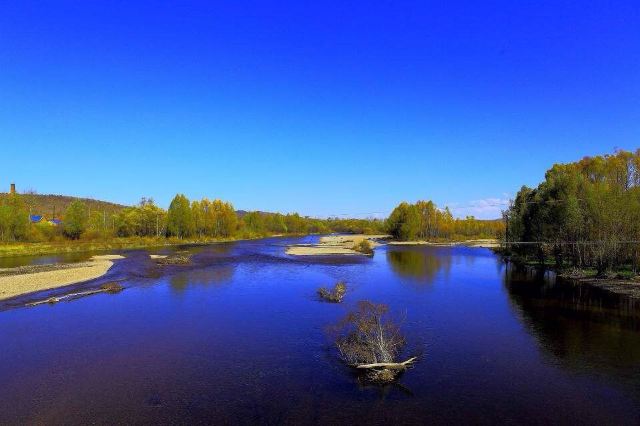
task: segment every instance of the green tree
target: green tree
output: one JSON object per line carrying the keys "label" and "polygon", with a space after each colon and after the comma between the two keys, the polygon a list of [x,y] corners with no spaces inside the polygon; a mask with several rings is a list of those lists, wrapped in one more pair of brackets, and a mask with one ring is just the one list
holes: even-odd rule
{"label": "green tree", "polygon": [[167,234],[170,236],[175,236],[179,238],[184,238],[192,236],[195,231],[195,226],[189,201],[187,197],[182,194],[177,194],[171,202],[167,215]]}
{"label": "green tree", "polygon": [[64,216],[63,225],[63,233],[69,238],[74,239],[78,239],[82,234],[85,231],[88,218],[86,205],[82,201],[74,200],[67,209]]}
{"label": "green tree", "polygon": [[28,237],[29,223],[28,213],[21,195],[17,194],[10,194],[2,199],[0,206],[0,240],[5,241],[11,241],[24,240]]}

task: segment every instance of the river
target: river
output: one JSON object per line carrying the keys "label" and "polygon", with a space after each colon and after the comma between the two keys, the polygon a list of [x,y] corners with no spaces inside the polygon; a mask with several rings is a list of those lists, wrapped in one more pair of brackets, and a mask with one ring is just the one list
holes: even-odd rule
{"label": "river", "polygon": [[[317,241],[318,236],[300,238],[278,238],[185,248],[193,253],[193,266],[156,266],[144,250],[121,252],[127,257],[96,282],[120,280],[126,289],[118,294],[99,294],[53,305],[22,307],[23,299],[0,305],[0,424],[201,424],[496,424],[640,424],[640,306],[632,300],[587,287],[561,282],[552,275],[518,270],[506,264],[488,248],[380,246],[372,258],[361,256],[293,257],[285,254],[286,244]],[[346,315],[360,299],[387,304],[400,323],[407,342],[403,356],[419,355],[419,362],[394,384],[382,387],[365,384],[339,361],[326,329]],[[341,305],[320,302],[315,295],[317,287],[333,285],[338,280],[346,281],[350,289]],[[26,258],[10,264],[45,262],[42,258]],[[152,253],[169,253],[175,249],[163,249]]]}

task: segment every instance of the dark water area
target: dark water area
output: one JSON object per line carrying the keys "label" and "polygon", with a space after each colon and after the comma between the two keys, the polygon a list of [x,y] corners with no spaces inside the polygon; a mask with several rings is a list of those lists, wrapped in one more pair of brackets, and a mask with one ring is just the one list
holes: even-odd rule
{"label": "dark water area", "polygon": [[[117,262],[105,277],[84,286],[117,279],[127,288],[119,294],[101,294],[61,303],[27,308],[4,304],[0,316],[0,424],[497,424],[640,424],[640,307],[638,303],[600,290],[555,280],[555,276],[514,269],[486,248],[380,246],[373,257],[294,257],[284,254],[286,243],[312,242],[317,236],[299,239],[273,239],[153,251],[161,254],[183,249],[193,253],[193,266],[157,266],[144,250],[123,252],[128,258]],[[338,358],[325,331],[363,299],[388,304],[401,323],[408,344],[401,358],[419,353],[419,362],[393,385],[382,387],[363,384]],[[321,303],[315,296],[316,288],[344,280],[351,288],[342,304]]]}

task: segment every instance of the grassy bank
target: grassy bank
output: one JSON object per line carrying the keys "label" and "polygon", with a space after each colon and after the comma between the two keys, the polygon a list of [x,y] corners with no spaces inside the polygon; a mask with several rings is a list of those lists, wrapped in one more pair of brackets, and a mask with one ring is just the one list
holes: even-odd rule
{"label": "grassy bank", "polygon": [[133,249],[193,244],[206,244],[237,241],[251,239],[264,238],[277,235],[246,235],[246,236],[230,238],[192,238],[188,239],[168,238],[135,237],[125,238],[116,238],[101,240],[68,240],[56,242],[27,242],[5,243],[0,244],[0,257],[31,256],[54,254],[86,252]]}

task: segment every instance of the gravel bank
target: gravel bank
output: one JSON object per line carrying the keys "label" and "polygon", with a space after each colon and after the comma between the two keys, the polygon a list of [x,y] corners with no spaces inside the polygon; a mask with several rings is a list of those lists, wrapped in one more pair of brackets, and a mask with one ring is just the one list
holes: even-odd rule
{"label": "gravel bank", "polygon": [[51,289],[82,282],[97,278],[105,274],[113,264],[113,260],[123,258],[118,255],[106,255],[104,256],[94,256],[91,261],[71,264],[54,264],[25,266],[14,268],[0,269],[0,301],[21,295]]}

